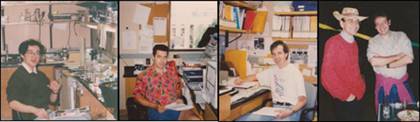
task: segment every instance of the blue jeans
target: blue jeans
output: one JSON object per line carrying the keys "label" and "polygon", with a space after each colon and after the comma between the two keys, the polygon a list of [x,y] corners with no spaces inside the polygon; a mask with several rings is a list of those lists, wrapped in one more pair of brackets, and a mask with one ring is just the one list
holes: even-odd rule
{"label": "blue jeans", "polygon": [[160,113],[156,110],[151,108],[148,108],[148,119],[151,120],[178,120],[178,118],[180,114],[180,112],[178,111],[170,110],[168,109],[162,113]]}
{"label": "blue jeans", "polygon": [[[287,117],[282,119],[278,118],[275,116],[270,116],[258,115],[250,113],[241,117],[237,120],[235,121],[299,121],[300,119],[301,110],[298,111]],[[275,104],[273,106],[274,108],[278,108],[291,109],[291,106],[288,106]]]}

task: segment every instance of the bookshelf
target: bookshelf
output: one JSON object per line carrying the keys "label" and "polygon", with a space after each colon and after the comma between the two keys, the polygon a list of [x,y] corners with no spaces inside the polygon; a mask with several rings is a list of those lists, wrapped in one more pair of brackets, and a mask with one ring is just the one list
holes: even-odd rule
{"label": "bookshelf", "polygon": [[[236,7],[242,8],[248,10],[254,10],[258,9],[254,6],[242,1],[223,1],[224,4],[229,5]],[[231,27],[227,27],[223,25],[219,25],[219,31],[229,32],[238,33],[249,33],[252,31],[241,29],[239,29]],[[221,19],[219,19],[219,21],[224,21]]]}
{"label": "bookshelf", "polygon": [[[233,27],[226,26],[221,23],[223,21],[226,21],[224,20],[223,20],[223,16],[219,15],[219,32],[224,32],[225,34],[225,46],[228,46],[231,41],[235,41],[233,40],[229,40],[229,33],[238,33],[242,34],[240,36],[244,33],[253,33],[251,29],[246,29],[248,30],[242,29],[240,29]],[[245,9],[245,11],[250,11],[248,10],[255,11],[257,10],[257,7],[253,5],[248,4],[247,2],[239,1],[223,1],[222,5],[223,4],[228,5],[235,7],[239,7],[241,9]],[[220,8],[218,9],[223,11],[221,12],[225,12],[222,10],[224,9],[223,7],[219,6]],[[221,14],[220,12],[219,14]]]}
{"label": "bookshelf", "polygon": [[230,5],[239,7],[248,9],[252,10],[256,10],[256,7],[248,4],[246,2],[236,1],[223,1],[224,3]]}
{"label": "bookshelf", "polygon": [[241,29],[232,28],[228,27],[220,26],[219,29],[219,31],[231,32],[240,33],[244,33],[249,32],[249,31]]}
{"label": "bookshelf", "polygon": [[[273,40],[276,41],[283,40],[281,41],[292,42],[303,42],[316,43],[317,41],[317,37],[294,37],[294,33],[295,33],[293,25],[295,19],[293,18],[298,17],[308,16],[309,18],[309,26],[310,24],[311,28],[315,28],[315,30],[308,31],[311,32],[314,34],[316,34],[317,22],[317,11],[292,11],[290,12],[275,12],[274,15],[277,16],[284,16],[289,17],[287,21],[288,21],[290,28],[286,31],[274,31],[273,29],[273,33],[276,32],[286,32],[288,36],[287,37],[273,36]],[[314,32],[316,33],[313,33]]]}
{"label": "bookshelf", "polygon": [[292,12],[276,12],[273,14],[280,16],[306,16],[304,15],[311,16],[317,16],[317,11],[294,11]]}
{"label": "bookshelf", "polygon": [[275,41],[279,41],[280,40],[290,42],[288,41],[301,42],[312,42],[310,43],[315,42],[317,41],[317,38],[286,38],[276,37],[271,38]]}

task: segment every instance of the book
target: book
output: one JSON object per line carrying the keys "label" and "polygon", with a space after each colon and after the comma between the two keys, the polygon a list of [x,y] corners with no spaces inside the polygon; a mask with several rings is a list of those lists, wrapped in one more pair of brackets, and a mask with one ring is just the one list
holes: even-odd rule
{"label": "book", "polygon": [[268,12],[267,10],[257,10],[257,12],[253,25],[254,25],[252,29],[252,33],[253,32],[261,33],[264,32],[265,25]]}
{"label": "book", "polygon": [[253,24],[256,14],[256,12],[251,10],[247,10],[249,11],[246,11],[245,20],[243,29],[245,30],[249,30],[252,29]]}

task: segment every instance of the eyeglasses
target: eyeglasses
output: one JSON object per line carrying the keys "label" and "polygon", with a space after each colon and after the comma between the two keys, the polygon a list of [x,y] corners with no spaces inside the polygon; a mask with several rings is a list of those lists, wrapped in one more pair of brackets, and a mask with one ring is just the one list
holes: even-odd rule
{"label": "eyeglasses", "polygon": [[26,54],[28,54],[32,56],[40,56],[40,53],[38,52],[33,52],[27,51]]}

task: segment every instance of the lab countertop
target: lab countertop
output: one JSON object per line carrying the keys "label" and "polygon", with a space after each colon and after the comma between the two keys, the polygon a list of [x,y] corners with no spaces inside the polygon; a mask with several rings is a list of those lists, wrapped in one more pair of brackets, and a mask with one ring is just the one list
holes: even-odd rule
{"label": "lab countertop", "polygon": [[[107,107],[114,108],[114,110],[117,110],[117,104],[118,98],[116,97],[118,94],[118,88],[117,81],[113,82],[109,82],[103,83],[99,85],[101,89],[102,93],[102,96],[98,96],[98,95],[92,88],[93,82],[89,80],[86,80],[82,79],[80,75],[76,75],[78,74],[77,72],[79,71],[76,71],[68,69],[70,72],[75,74],[77,74],[72,76],[79,81],[84,87],[86,87],[89,92],[93,95],[94,95],[97,100],[103,105]],[[109,111],[112,113],[116,116],[115,112],[117,111]],[[110,99],[106,99],[109,98],[110,96]],[[106,92],[105,90],[106,88]]]}

